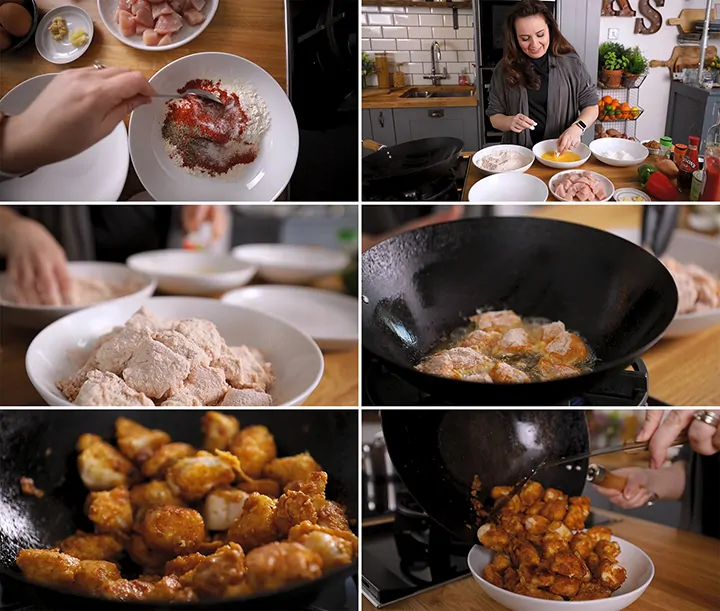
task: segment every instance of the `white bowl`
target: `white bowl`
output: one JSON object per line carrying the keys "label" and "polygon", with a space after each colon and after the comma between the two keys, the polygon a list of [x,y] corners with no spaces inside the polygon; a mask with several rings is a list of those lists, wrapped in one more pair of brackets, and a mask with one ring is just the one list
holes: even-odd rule
{"label": "white bowl", "polygon": [[[73,201],[117,201],[125,183],[129,166],[127,133],[124,122],[120,122],[108,136],[88,149],[69,159],[43,167],[25,177],[0,182],[0,201]],[[55,76],[55,74],[44,74],[27,80],[11,90],[0,101],[0,111],[10,115],[20,114],[30,105]]]}
{"label": "white bowl", "polygon": [[474,579],[488,596],[511,611],[559,611],[563,609],[576,609],[584,611],[620,611],[628,607],[642,596],[654,577],[654,565],[649,556],[638,547],[618,537],[611,538],[620,544],[621,553],[617,560],[627,571],[627,580],[610,598],[588,601],[559,601],[539,599],[513,593],[498,587],[483,579],[482,574],[484,567],[492,561],[495,553],[480,545],[474,546],[468,554],[468,564]]}
{"label": "white bowl", "polygon": [[184,22],[182,28],[172,35],[174,42],[168,45],[160,46],[149,46],[143,43],[142,35],[138,36],[126,37],[121,33],[119,26],[115,20],[115,12],[119,6],[117,0],[98,0],[98,11],[105,27],[113,36],[128,46],[141,50],[152,51],[166,51],[180,47],[195,39],[203,32],[212,20],[218,8],[219,0],[207,0],[202,12],[206,18],[204,22],[196,26],[191,26]]}
{"label": "white bowl", "polygon": [[[589,147],[594,157],[600,161],[610,166],[619,167],[630,167],[643,163],[649,154],[649,150],[639,142],[618,138],[601,138],[593,141]],[[624,151],[633,156],[633,160],[618,160],[607,157],[605,153],[610,152],[615,153]]]}
{"label": "white bowl", "polygon": [[257,266],[259,277],[269,282],[280,284],[305,284],[314,280],[328,276],[341,273],[348,265],[350,261],[349,255],[341,250],[336,250],[315,246],[268,243],[269,244],[249,244],[236,247],[232,250],[233,257],[248,264]]}
{"label": "white bowl", "polygon": [[186,56],[172,62],[157,72],[149,81],[158,92],[175,92],[191,79],[206,78],[213,80],[234,81],[249,84],[266,103],[270,119],[270,126],[260,143],[260,149],[257,159],[245,167],[241,177],[231,178],[194,176],[176,165],[166,152],[161,130],[166,108],[164,100],[158,99],[135,110],[131,115],[129,132],[130,152],[134,167],[147,192],[156,201],[274,201],[286,187],[294,171],[299,149],[299,133],[295,114],[286,94],[274,78],[259,66],[241,57],[225,53],[208,52]]}
{"label": "white bowl", "polygon": [[[521,146],[501,144],[487,147],[478,151],[473,155],[472,160],[473,164],[483,173],[487,175],[491,175],[505,173],[525,173],[531,167],[534,162],[535,158],[531,150]],[[504,150],[516,152],[523,157],[524,163],[520,168],[514,170],[502,171],[492,171],[484,169],[481,165],[481,160],[485,157],[491,154],[495,154]]]}
{"label": "white bowl", "polygon": [[[632,188],[620,188],[615,191],[613,195],[613,199],[618,202],[630,203],[631,204],[640,203],[637,201],[632,201],[633,197],[640,198],[645,202],[651,202],[652,200],[648,194],[640,190]],[[630,198],[630,200],[626,200],[623,198]]]}
{"label": "white bowl", "polygon": [[273,285],[247,287],[228,292],[222,297],[221,301],[231,304],[244,306],[276,316],[291,324],[312,337],[318,344],[322,350],[345,350],[354,347],[358,341],[358,300],[353,297],[332,291],[306,287]]}
{"label": "white bowl", "polygon": [[247,284],[257,272],[257,268],[239,261],[228,254],[226,255],[178,249],[169,249],[144,252],[133,255],[127,259],[127,265],[132,269],[146,274],[156,279],[160,290],[169,293],[196,296],[206,296],[218,294]]}
{"label": "white bowl", "polygon": [[[247,345],[259,349],[272,365],[277,380],[269,391],[277,405],[301,405],[318,385],[323,373],[324,363],[321,351],[311,338],[282,320],[251,309],[226,304],[213,299],[174,297],[156,297],[143,304],[161,319],[201,318],[213,322],[229,346]],[[72,314],[53,323],[38,334],[28,348],[26,359],[26,370],[33,385],[46,402],[53,406],[72,406],[56,387],[56,382],[74,373],[82,360],[80,352],[95,344],[99,337],[114,327],[123,325],[138,309],[127,303],[109,303]]]}
{"label": "white bowl", "polygon": [[551,168],[565,170],[579,167],[588,161],[591,156],[591,151],[588,146],[581,142],[571,151],[577,154],[581,157],[580,161],[566,163],[547,160],[541,157],[545,153],[557,150],[557,139],[541,141],[533,147],[532,151],[538,161],[544,165]]}
{"label": "white bowl", "polygon": [[[90,262],[68,262],[68,269],[71,277],[86,278],[101,278],[110,282],[119,284],[132,283],[136,288],[132,293],[118,298],[106,301],[101,303],[126,303],[131,307],[137,309],[154,294],[156,282],[147,275],[137,271],[133,271],[122,263]],[[40,329],[57,320],[69,314],[92,307],[99,304],[93,304],[85,306],[30,306],[20,305],[6,300],[10,289],[8,273],[1,273],[0,278],[0,305],[4,310],[4,318],[10,325],[34,329]]]}
{"label": "white bowl", "polygon": [[577,200],[568,200],[557,195],[556,190],[556,184],[565,176],[571,174],[576,174],[586,172],[586,170],[568,170],[554,175],[549,182],[549,188],[555,198],[561,201],[567,201],[575,203],[586,203],[590,204],[604,202],[608,201],[612,198],[615,191],[615,186],[608,178],[598,173],[589,171],[589,173],[599,180],[603,185],[607,194],[606,198],[599,200],[594,200],[586,202],[581,202]]}
{"label": "white bowl", "polygon": [[489,176],[480,180],[471,187],[468,197],[470,202],[484,203],[495,202],[546,202],[548,197],[548,189],[544,181],[532,175],[523,173],[504,173]]}
{"label": "white bowl", "polygon": [[[693,232],[680,229],[676,229],[665,254],[671,256],[683,264],[695,263],[712,273],[720,278],[720,242],[711,238],[700,236]],[[720,323],[720,308],[700,313],[678,314],[662,336],[667,338],[687,336],[704,331]],[[610,231],[614,234],[636,244],[640,244],[641,238],[639,228],[619,228]]]}
{"label": "white bowl", "polygon": [[[94,34],[94,26],[91,18],[86,11],[79,7],[70,5],[65,5],[51,9],[40,21],[35,33],[35,43],[39,53],[43,58],[52,63],[61,65],[73,62],[83,55],[90,45]],[[61,16],[65,18],[68,29],[68,34],[63,40],[57,41],[52,38],[48,28],[56,16]],[[69,33],[81,27],[88,34],[88,41],[80,47],[73,46],[69,39]]]}

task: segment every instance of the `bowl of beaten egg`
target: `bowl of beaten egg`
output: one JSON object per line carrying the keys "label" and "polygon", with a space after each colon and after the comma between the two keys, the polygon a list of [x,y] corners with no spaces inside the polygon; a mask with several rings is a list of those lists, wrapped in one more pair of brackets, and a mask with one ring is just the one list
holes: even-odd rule
{"label": "bowl of beaten egg", "polygon": [[578,167],[587,162],[591,155],[591,150],[587,145],[580,143],[571,151],[566,151],[561,157],[557,157],[556,153],[558,146],[558,141],[554,139],[543,141],[535,145],[532,150],[537,160],[544,165],[556,169],[560,169],[564,170]]}

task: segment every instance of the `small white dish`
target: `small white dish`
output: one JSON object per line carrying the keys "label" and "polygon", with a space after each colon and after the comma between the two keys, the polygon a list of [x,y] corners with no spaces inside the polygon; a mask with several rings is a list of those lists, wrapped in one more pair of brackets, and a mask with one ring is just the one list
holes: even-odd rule
{"label": "small white dish", "polygon": [[[602,138],[593,141],[590,145],[590,149],[594,157],[606,165],[617,167],[630,167],[641,164],[645,161],[649,154],[649,150],[639,142],[620,138]],[[634,157],[630,160],[624,160],[614,159],[607,157],[607,153],[615,153],[623,151]]]}
{"label": "small white dish", "polygon": [[331,291],[306,287],[275,285],[247,287],[228,292],[220,300],[226,303],[244,306],[278,317],[299,329],[314,339],[322,350],[345,350],[354,347],[358,341],[358,300],[350,296]]}
{"label": "small white dish", "polygon": [[[63,161],[42,167],[27,176],[0,182],[0,201],[105,202],[118,200],[126,181],[129,164],[127,131],[124,122],[120,122],[111,133],[102,140],[79,154]],[[0,110],[9,115],[21,114],[31,104],[56,75],[44,74],[25,81],[7,93],[0,101]]]}
{"label": "small white dish", "polygon": [[[45,14],[38,26],[35,33],[35,43],[38,51],[43,58],[52,63],[60,65],[72,63],[82,56],[89,47],[92,41],[94,33],[94,26],[91,18],[87,12],[78,6],[70,5],[63,5],[52,9]],[[67,23],[68,34],[62,40],[57,41],[52,38],[49,28],[54,18],[59,16],[64,17]],[[71,33],[80,27],[87,33],[88,39],[81,47],[74,47],[69,38]]]}
{"label": "small white dish", "polygon": [[482,179],[473,185],[468,194],[468,201],[478,203],[501,202],[546,202],[548,197],[548,187],[541,179],[526,173],[505,173],[489,176]]}
{"label": "small white dish", "polygon": [[[611,200],[615,191],[615,186],[609,179],[599,173],[583,170],[569,170],[567,171],[559,172],[552,177],[549,183],[549,187],[551,192],[556,199],[560,201],[564,201],[576,203],[586,203],[591,204],[605,202]],[[607,196],[603,199],[599,200],[592,200],[584,202],[577,200],[571,200],[559,196],[556,191],[556,185],[564,177],[571,174],[578,174],[586,172],[591,174],[602,183]]]}
{"label": "small white dish", "polygon": [[588,146],[581,142],[570,152],[575,153],[580,156],[581,160],[573,162],[560,162],[544,159],[542,155],[549,152],[556,151],[558,144],[556,139],[541,141],[533,147],[532,151],[538,161],[549,168],[564,170],[580,167],[590,159],[592,153]]}
{"label": "small white dish", "polygon": [[206,52],[189,55],[178,59],[165,66],[149,80],[158,92],[175,92],[191,80],[200,78],[242,83],[252,86],[266,104],[270,122],[269,128],[260,142],[259,154],[253,162],[245,166],[242,174],[235,178],[196,176],[177,166],[167,153],[161,131],[166,109],[165,100],[158,99],[135,110],[131,115],[129,131],[130,152],[134,168],[147,192],[156,201],[274,201],[285,189],[295,169],[299,147],[299,131],[294,111],[286,94],[274,78],[259,66],[241,57],[225,53]]}
{"label": "small white dish", "polygon": [[651,558],[638,547],[620,538],[612,536],[612,540],[620,544],[621,552],[617,561],[627,570],[627,578],[623,585],[608,598],[588,601],[560,601],[540,599],[514,593],[491,584],[482,577],[482,572],[486,565],[492,562],[495,553],[480,545],[475,545],[468,554],[468,565],[475,581],[489,597],[510,611],[558,611],[564,609],[576,609],[580,611],[621,611],[627,608],[642,596],[654,577],[655,568]]}
{"label": "small white dish", "polygon": [[[652,200],[648,194],[640,190],[632,188],[620,188],[615,191],[613,195],[613,199],[618,202],[629,203],[639,203],[640,201],[647,202],[651,202]],[[632,198],[641,198],[635,200]]]}
{"label": "small white dish", "polygon": [[148,275],[156,279],[160,290],[166,293],[195,296],[208,296],[220,293],[245,285],[253,278],[257,271],[255,266],[241,262],[230,255],[220,255],[199,251],[176,249],[167,249],[140,253],[130,256],[126,262],[129,268]]}
{"label": "small white dish", "polygon": [[239,260],[251,265],[257,266],[259,277],[269,282],[280,284],[305,284],[317,279],[341,273],[348,265],[350,261],[348,254],[340,250],[329,249],[317,246],[282,244],[268,243],[270,244],[248,244],[236,247],[232,251],[232,255]]}
{"label": "small white dish", "polygon": [[198,37],[207,27],[213,19],[218,8],[219,0],[207,0],[201,12],[207,17],[204,22],[195,26],[191,26],[184,22],[182,28],[173,35],[174,42],[168,45],[160,46],[152,46],[144,44],[142,35],[129,37],[124,36],[121,32],[118,24],[115,19],[115,13],[118,8],[118,0],[97,0],[98,11],[105,27],[113,36],[128,46],[145,51],[165,51],[181,47]]}
{"label": "small white dish", "polygon": [[[276,379],[269,392],[277,406],[301,405],[317,387],[323,375],[324,359],[318,346],[310,337],[278,318],[247,308],[231,305],[212,299],[185,297],[154,297],[143,304],[146,308],[161,319],[199,318],[213,322],[229,347],[245,345],[259,349],[272,366]],[[117,326],[122,326],[138,309],[133,305],[122,303],[110,303],[97,306],[67,316],[53,323],[38,334],[29,346],[26,356],[26,370],[33,386],[50,406],[73,406],[56,387],[56,382],[73,374],[81,364],[83,353],[97,342],[100,336]]]}
{"label": "small white dish", "polygon": [[[68,270],[70,277],[85,278],[101,278],[109,282],[122,285],[131,284],[135,287],[131,293],[102,303],[110,303],[121,302],[131,304],[131,307],[140,308],[144,302],[152,296],[156,288],[156,282],[147,275],[130,269],[124,264],[89,261],[87,262],[68,262]],[[83,306],[31,306],[21,305],[9,300],[10,285],[7,273],[0,273],[0,306],[4,309],[3,318],[9,325],[33,329],[40,329],[69,314],[98,305],[97,303]]]}
{"label": "small white dish", "polygon": [[[525,173],[534,163],[535,157],[532,151],[522,146],[514,145],[501,144],[486,147],[478,151],[473,155],[472,160],[473,164],[482,172],[487,175],[492,175],[504,173]],[[504,171],[493,171],[483,168],[481,164],[483,158],[489,155],[498,153],[504,151],[511,151],[520,154],[524,161],[523,165],[517,169]]]}

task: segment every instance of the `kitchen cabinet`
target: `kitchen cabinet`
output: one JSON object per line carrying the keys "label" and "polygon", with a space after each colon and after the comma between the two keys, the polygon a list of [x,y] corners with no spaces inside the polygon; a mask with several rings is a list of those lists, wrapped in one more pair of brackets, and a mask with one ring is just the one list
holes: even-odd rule
{"label": "kitchen cabinet", "polygon": [[[361,128],[362,140],[373,140],[373,132],[371,122],[370,110],[362,110]],[[362,156],[365,157],[373,152],[363,147],[362,148]]]}
{"label": "kitchen cabinet", "polygon": [[464,150],[479,150],[479,140],[478,116],[476,107],[437,107],[433,108],[415,108],[395,109],[393,113],[395,126],[396,143],[426,138],[437,137],[452,137],[460,139],[464,142]]}
{"label": "kitchen cabinet", "polygon": [[[395,129],[393,113],[393,109],[369,109],[370,123],[370,128],[373,140],[386,146],[391,146],[397,143]],[[363,127],[363,133],[365,133],[365,127]]]}
{"label": "kitchen cabinet", "polygon": [[700,148],[702,152],[708,130],[717,122],[717,114],[720,110],[720,90],[716,89],[711,91],[672,81],[666,122],[665,135],[672,138],[673,143],[688,143],[689,136],[696,136],[701,138]]}

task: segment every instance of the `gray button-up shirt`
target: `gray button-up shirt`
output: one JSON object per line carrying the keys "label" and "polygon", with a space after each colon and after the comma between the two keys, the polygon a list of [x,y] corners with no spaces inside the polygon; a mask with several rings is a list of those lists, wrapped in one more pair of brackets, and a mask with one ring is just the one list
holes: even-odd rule
{"label": "gray button-up shirt", "polygon": [[[551,139],[557,138],[577,120],[581,110],[599,103],[595,79],[592,79],[580,57],[573,53],[562,56],[549,55],[549,66],[546,138]],[[519,113],[529,115],[529,106],[527,90],[523,85],[508,87],[503,60],[494,70],[491,82],[488,106],[486,113],[489,117],[498,114],[513,116]],[[526,130],[518,134],[514,132],[504,132],[502,142],[533,148],[530,130]]]}

